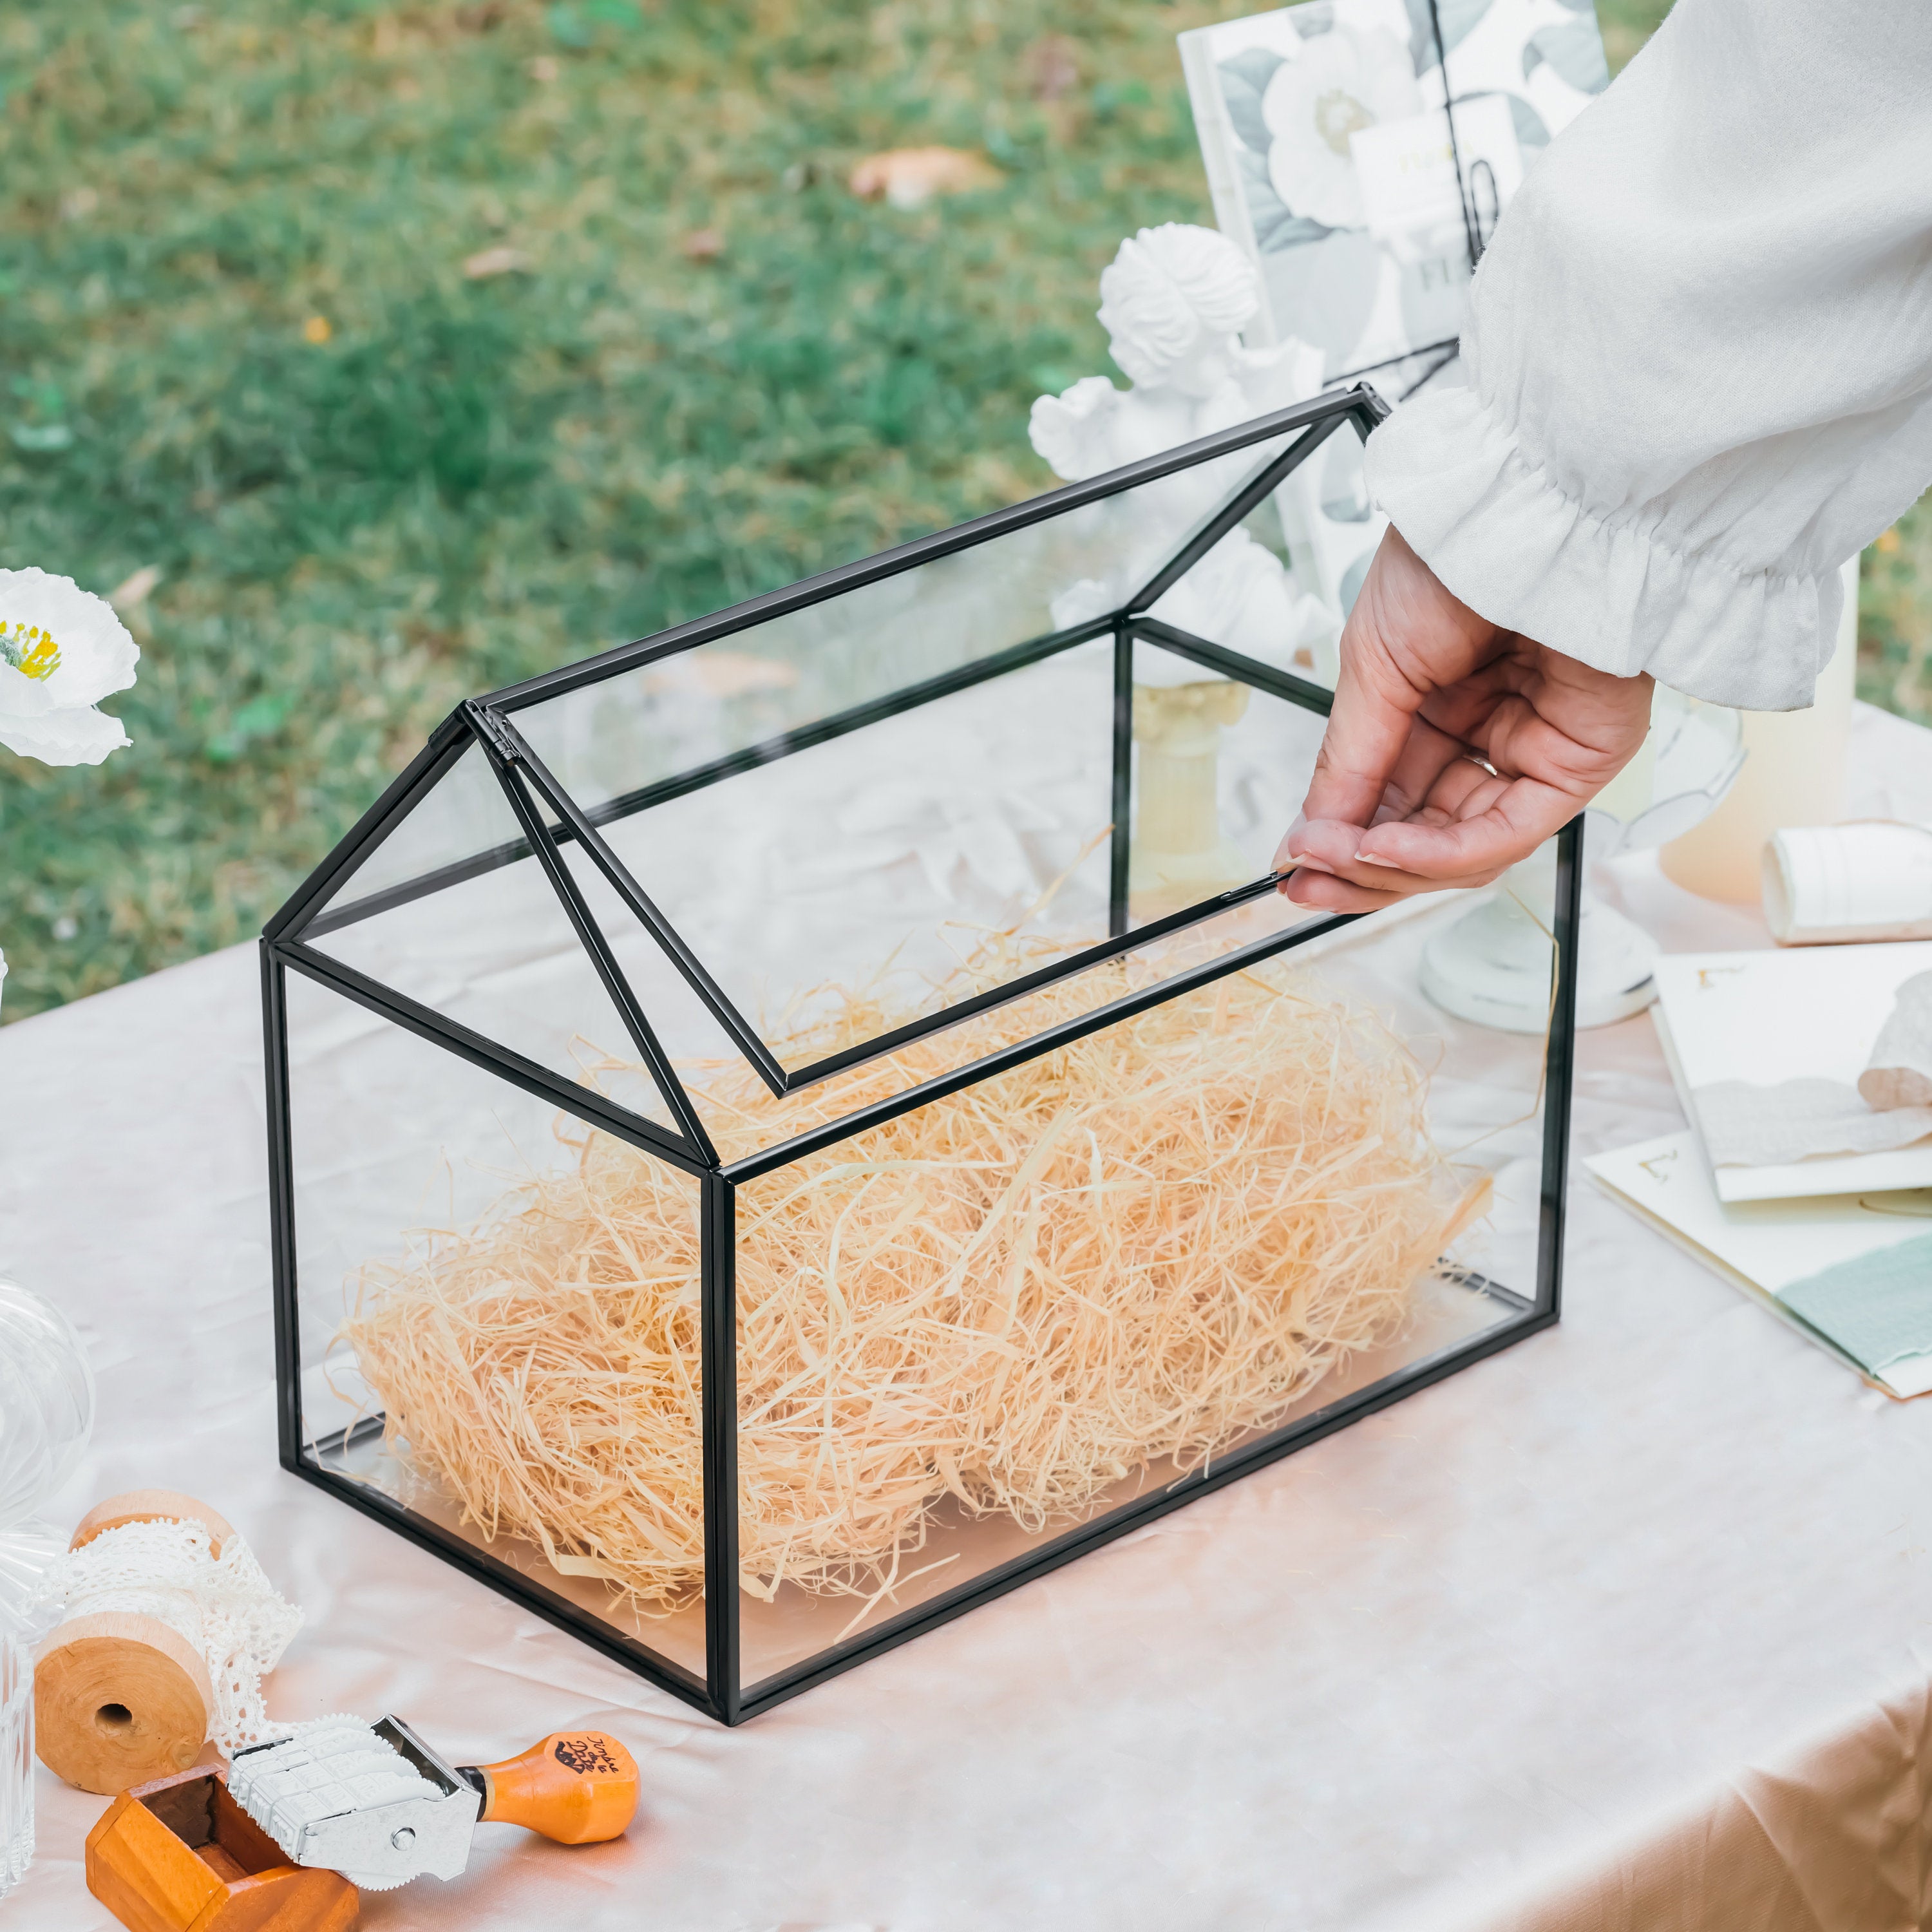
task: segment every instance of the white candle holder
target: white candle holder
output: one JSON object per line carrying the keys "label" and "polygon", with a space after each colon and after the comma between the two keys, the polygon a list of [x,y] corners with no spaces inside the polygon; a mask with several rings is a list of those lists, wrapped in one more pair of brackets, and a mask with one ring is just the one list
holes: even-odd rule
{"label": "white candle holder", "polygon": [[[1735,710],[1704,704],[1659,687],[1649,733],[1636,757],[1586,813],[1587,834],[1581,905],[1576,1024],[1584,1028],[1612,1024],[1645,1010],[1655,1000],[1655,941],[1592,890],[1589,862],[1660,845],[1680,836],[1717,808],[1744,764],[1741,716]],[[1528,907],[1549,903],[1548,856],[1541,852],[1508,873],[1492,895],[1432,938],[1424,953],[1420,982],[1430,999],[1450,1012],[1503,1031],[1540,1034],[1548,1025],[1554,952],[1551,934]]]}

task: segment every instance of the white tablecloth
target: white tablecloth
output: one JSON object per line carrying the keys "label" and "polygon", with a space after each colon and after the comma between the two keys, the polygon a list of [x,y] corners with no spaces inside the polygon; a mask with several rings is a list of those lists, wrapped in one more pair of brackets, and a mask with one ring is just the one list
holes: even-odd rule
{"label": "white tablecloth", "polygon": [[[1072,1932],[1312,1928],[1921,1924],[1928,1868],[1917,1755],[1932,1754],[1932,1402],[1888,1402],[1574,1177],[1563,1324],[730,1732],[278,1469],[274,1450],[256,960],[237,948],[0,1032],[0,1264],[67,1306],[93,1351],[101,1400],[94,1448],[55,1512],[64,1521],[112,1490],[160,1484],[198,1492],[227,1512],[310,1619],[271,1684],[278,1714],[396,1712],[464,1762],[506,1754],[563,1724],[597,1723],[625,1738],[643,1767],[643,1808],[626,1840],[574,1852],[486,1826],[464,1878],[364,1898],[364,1925],[920,1932],[1046,1925]],[[1586,1036],[1578,1075],[1576,1151],[1615,1146],[1682,1124],[1647,1018]],[[8,1932],[84,1932],[113,1923],[82,1886],[82,1839],[105,1804],[41,1774],[39,1857],[4,1912]],[[1932,817],[1932,736],[1866,711],[1857,723],[1854,809]],[[1624,902],[1672,947],[1767,943],[1756,917],[1694,902],[1640,860],[1622,866]]]}

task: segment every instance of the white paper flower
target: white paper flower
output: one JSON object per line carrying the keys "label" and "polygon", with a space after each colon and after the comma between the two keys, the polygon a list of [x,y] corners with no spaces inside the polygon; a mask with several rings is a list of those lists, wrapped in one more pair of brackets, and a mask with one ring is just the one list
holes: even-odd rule
{"label": "white paper flower", "polygon": [[1261,110],[1270,136],[1268,164],[1271,184],[1288,209],[1330,227],[1359,226],[1364,214],[1349,137],[1360,129],[1420,113],[1423,106],[1408,44],[1384,27],[1364,32],[1339,25],[1302,44],[1298,56],[1277,68],[1264,90]]}
{"label": "white paper flower", "polygon": [[78,587],[70,579],[32,568],[0,571],[0,746],[55,765],[97,764],[129,741],[117,719],[95,709],[100,700],[135,682],[138,647],[107,602]]}

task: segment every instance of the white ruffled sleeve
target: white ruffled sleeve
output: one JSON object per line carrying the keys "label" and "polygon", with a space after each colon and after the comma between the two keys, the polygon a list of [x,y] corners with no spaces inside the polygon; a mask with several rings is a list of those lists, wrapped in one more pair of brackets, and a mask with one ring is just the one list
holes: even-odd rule
{"label": "white ruffled sleeve", "polygon": [[1841,596],[1838,569],[1932,483],[1932,0],[1680,0],[1650,45],[1530,170],[1477,274],[1463,346],[1467,386],[1423,393],[1400,410],[1368,443],[1368,484],[1376,502],[1448,586],[1483,616],[1609,673],[1652,674],[1688,694],[1754,709],[1804,706],[1834,644]]}

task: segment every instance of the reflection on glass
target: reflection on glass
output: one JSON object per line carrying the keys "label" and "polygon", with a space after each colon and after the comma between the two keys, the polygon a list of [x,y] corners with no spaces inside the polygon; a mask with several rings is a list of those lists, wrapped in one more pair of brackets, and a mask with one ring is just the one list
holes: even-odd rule
{"label": "reflection on glass", "polygon": [[[1271,505],[1287,430],[1146,484],[1024,524],[656,656],[632,652],[465,712],[469,742],[269,956],[284,990],[290,1249],[280,1280],[295,1343],[302,1464],[726,1719],[804,1685],[860,1649],[1293,1446],[1312,1429],[1550,1315],[1559,1115],[1544,1085],[1569,1024],[1503,1036],[1445,1012],[1422,992],[1424,956],[1470,904],[1456,894],[1348,922],[1305,914],[1274,890],[1272,854],[1313,768],[1327,698],[1298,675],[1281,562],[1249,524]],[[1526,886],[1544,928],[1569,944],[1553,862]]]}

